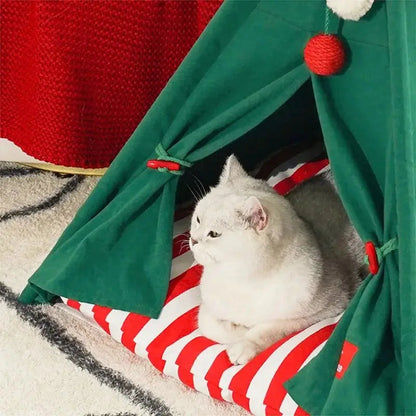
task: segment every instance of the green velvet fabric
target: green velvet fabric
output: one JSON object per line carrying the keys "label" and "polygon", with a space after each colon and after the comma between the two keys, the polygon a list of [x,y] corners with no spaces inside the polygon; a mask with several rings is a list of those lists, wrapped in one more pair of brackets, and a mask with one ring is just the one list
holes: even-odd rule
{"label": "green velvet fabric", "polygon": [[[32,277],[20,298],[24,302],[46,299],[45,292],[156,317],[162,308],[168,286],[171,261],[171,242],[175,196],[179,177],[170,173],[147,169],[146,160],[157,158],[155,149],[160,142],[171,156],[193,163],[204,158],[237,139],[256,126],[282,106],[309,78],[309,73],[302,60],[302,50],[309,34],[296,39],[290,31],[273,32],[271,24],[263,21],[265,15],[260,3],[245,1],[225,4],[177,71],[73,221],[65,231],[48,257]],[[282,50],[278,41],[281,35],[285,44],[291,43],[293,47]]]}
{"label": "green velvet fabric", "polygon": [[[351,60],[348,70],[340,77],[324,78],[312,77],[322,127],[333,170],[345,207],[364,241],[371,240],[379,247],[396,236],[400,247],[385,257],[376,276],[369,276],[353,300],[321,354],[286,384],[292,396],[311,414],[330,415],[416,415],[416,249],[416,31],[414,23],[416,18],[416,2],[388,1],[359,23],[344,24],[342,34],[349,44]],[[344,376],[340,379],[334,377],[345,340],[357,346],[358,350]],[[377,35],[377,42],[370,41],[359,28],[363,27]]]}
{"label": "green velvet fabric", "polygon": [[[259,1],[226,1],[189,54],[92,194],[29,283],[21,297],[22,302],[48,302],[58,295],[156,317],[160,312],[167,290],[171,261],[171,241],[175,195],[179,178],[169,173],[151,170],[146,167],[146,160],[156,158],[155,149],[160,142],[170,155],[194,163],[204,159],[242,136],[273,114],[278,127],[279,109],[311,78],[324,139],[341,197],[349,215],[364,241],[370,240],[379,247],[396,236],[400,247],[385,257],[377,274],[366,279],[321,353],[287,384],[290,394],[309,413],[323,415],[416,414],[416,339],[415,335],[416,273],[416,47],[416,2],[396,0],[376,3],[368,14],[358,22],[343,22],[332,16],[330,30],[339,34],[348,47],[348,62],[342,73],[331,77],[311,76],[303,61],[303,49],[309,37],[323,30],[325,9],[324,1]],[[342,378],[334,377],[345,339],[359,349]]]}

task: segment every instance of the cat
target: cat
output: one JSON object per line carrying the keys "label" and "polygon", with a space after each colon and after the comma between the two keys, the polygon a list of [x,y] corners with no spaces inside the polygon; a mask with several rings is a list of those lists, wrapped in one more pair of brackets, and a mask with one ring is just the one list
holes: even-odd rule
{"label": "cat", "polygon": [[336,316],[343,311],[361,282],[360,267],[364,258],[363,244],[349,221],[330,177],[322,175],[307,181],[293,190],[287,197],[280,196],[265,181],[253,178],[246,173],[235,156],[231,155],[226,162],[217,185],[210,190],[196,205],[192,216],[189,243],[195,259],[203,268],[200,285],[202,299],[198,314],[198,326],[203,336],[227,345],[226,350],[232,364],[245,364],[262,351],[280,339],[326,318]]}

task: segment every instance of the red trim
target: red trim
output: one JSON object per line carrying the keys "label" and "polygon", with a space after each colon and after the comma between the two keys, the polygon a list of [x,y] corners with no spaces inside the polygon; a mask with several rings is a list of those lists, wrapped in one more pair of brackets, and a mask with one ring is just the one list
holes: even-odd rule
{"label": "red trim", "polygon": [[175,171],[179,171],[181,167],[182,166],[178,163],[170,161],[160,160],[148,160],[147,163],[147,167],[152,168],[150,169],[167,168],[168,170]]}
{"label": "red trim", "polygon": [[309,416],[309,415],[305,410],[298,406],[298,407],[295,412],[295,416]]}
{"label": "red trim", "polygon": [[121,329],[123,333],[121,339],[121,343],[127,348],[134,353],[136,346],[135,339],[137,335],[147,323],[151,318],[140,315],[134,313],[130,313],[126,318],[123,323]]}
{"label": "red trim", "polygon": [[79,311],[81,306],[81,304],[77,301],[70,299],[67,300],[67,305]]}
{"label": "red trim", "polygon": [[183,383],[188,386],[194,389],[194,377],[192,373],[187,370],[186,370],[181,367],[179,367],[178,370],[178,376],[180,380]]}
{"label": "red trim", "polygon": [[358,347],[351,343],[345,340],[344,343],[335,376],[336,378],[341,379],[344,375],[358,350]]}
{"label": "red trim", "polygon": [[377,274],[377,273],[379,269],[379,263],[378,261],[376,249],[373,243],[374,242],[369,241],[365,243],[365,250],[368,258],[370,274],[371,272],[373,275]]}
{"label": "red trim", "polygon": [[273,188],[281,195],[285,195],[295,187],[295,186],[316,175],[329,164],[329,160],[327,159],[317,161],[313,162],[308,162],[302,165],[294,172],[289,176],[275,184]]}
{"label": "red trim", "polygon": [[[309,336],[298,344],[285,358],[276,371],[270,383],[263,402],[267,405],[272,406],[276,403],[282,403],[287,392],[283,384],[294,376],[300,369],[302,365],[316,348],[321,344],[327,340],[332,333],[336,325],[335,323],[326,326]],[[286,341],[288,337],[283,340]]]}
{"label": "red trim", "polygon": [[209,391],[209,395],[214,398],[221,401],[225,401],[222,396],[221,394],[222,392],[221,388],[217,385],[209,382],[207,382],[208,389]]}
{"label": "red trim", "polygon": [[109,324],[106,320],[106,319],[108,315],[112,310],[111,308],[97,305],[93,305],[95,306],[91,309],[94,315],[94,319],[109,335],[110,333]]}
{"label": "red trim", "polygon": [[181,274],[170,281],[168,291],[166,298],[165,305],[178,296],[190,289],[198,286],[200,282],[200,278],[202,274],[202,266],[198,265],[194,265]]}
{"label": "red trim", "polygon": [[206,349],[217,343],[207,338],[202,336],[198,336],[190,341],[182,350],[178,356],[175,363],[186,370],[191,372],[193,366],[198,356]]}
{"label": "red trim", "polygon": [[[162,372],[165,365],[165,361],[163,358],[163,354],[167,347],[171,345],[179,339],[190,334],[195,329],[197,318],[198,307],[194,307],[186,312],[175,320],[150,342],[146,349],[148,353],[148,358],[155,368]],[[192,383],[190,387],[194,388]],[[178,366],[180,370],[182,366]]]}

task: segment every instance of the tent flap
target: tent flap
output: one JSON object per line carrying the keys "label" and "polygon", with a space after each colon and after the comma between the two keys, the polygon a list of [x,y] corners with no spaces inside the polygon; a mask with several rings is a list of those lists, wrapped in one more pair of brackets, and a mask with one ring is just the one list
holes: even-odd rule
{"label": "tent flap", "polygon": [[[243,3],[226,1],[124,147],[109,169],[40,267],[30,279],[32,291],[27,289],[20,299],[26,303],[47,299],[54,294],[90,303],[157,317],[164,302],[169,281],[172,249],[171,242],[174,206],[178,177],[169,173],[148,169],[146,165],[147,160],[157,158],[156,148],[160,143],[170,156],[193,163],[206,157],[239,138],[278,110],[309,79],[309,73],[303,62],[302,49],[309,34],[294,27],[279,26],[280,18],[263,9],[263,2],[249,1]],[[277,39],[294,47],[282,49]]]}
{"label": "tent flap", "polygon": [[[415,316],[416,260],[414,247],[416,243],[416,166],[415,162],[416,66],[415,30],[416,2],[387,1],[366,18],[356,23],[344,23],[341,34],[349,44],[351,61],[342,77],[313,78],[316,100],[326,145],[334,174],[344,205],[364,241],[371,241],[379,248],[393,238],[397,238],[400,247],[385,256],[377,275],[368,277],[348,308],[333,334],[319,355],[286,385],[291,395],[308,413],[321,415],[374,414],[416,414]],[[349,364],[344,368],[343,356],[348,343],[358,350]],[[378,33],[379,42],[370,42],[360,36],[365,30]]]}

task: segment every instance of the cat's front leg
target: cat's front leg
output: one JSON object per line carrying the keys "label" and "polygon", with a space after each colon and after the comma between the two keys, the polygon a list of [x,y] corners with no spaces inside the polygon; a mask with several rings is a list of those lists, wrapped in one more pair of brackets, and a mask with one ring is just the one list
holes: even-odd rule
{"label": "cat's front leg", "polygon": [[310,324],[306,319],[298,319],[296,320],[279,320],[262,323],[254,326],[247,330],[243,339],[228,346],[226,350],[230,360],[234,364],[245,364],[261,352],[279,340],[292,333],[305,328]]}
{"label": "cat's front leg", "polygon": [[243,339],[245,334],[249,329],[240,325],[237,325],[229,321],[219,319],[212,315],[206,307],[202,304],[200,307],[198,315],[198,326],[201,332],[204,336],[217,342],[224,344],[235,343]]}

